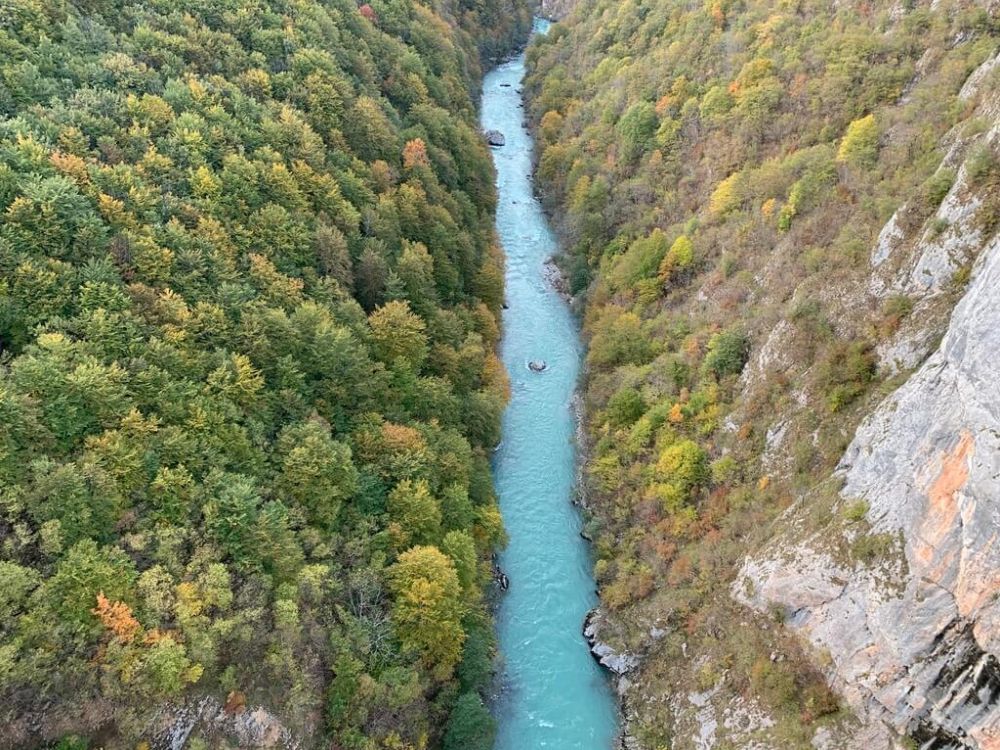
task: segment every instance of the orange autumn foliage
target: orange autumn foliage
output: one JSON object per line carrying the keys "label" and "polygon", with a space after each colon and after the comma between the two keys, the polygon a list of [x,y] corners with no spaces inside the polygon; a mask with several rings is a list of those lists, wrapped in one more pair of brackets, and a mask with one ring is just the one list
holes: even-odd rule
{"label": "orange autumn foliage", "polygon": [[386,449],[391,452],[414,451],[422,450],[426,447],[423,437],[416,429],[403,425],[387,423],[382,426],[382,435]]}
{"label": "orange autumn foliage", "polygon": [[672,406],[668,416],[669,421],[676,424],[684,421],[683,406],[678,402]]}
{"label": "orange autumn foliage", "polygon": [[124,644],[131,643],[141,629],[141,625],[135,618],[130,607],[122,601],[110,601],[102,591],[97,594],[97,606],[91,611],[101,622],[105,628],[111,632],[117,640]]}
{"label": "orange autumn foliage", "polygon": [[58,151],[51,153],[49,158],[52,165],[56,170],[72,179],[79,185],[86,184],[89,180],[86,163],[83,159],[78,156]]}
{"label": "orange autumn foliage", "polygon": [[150,646],[154,645],[165,638],[176,641],[177,639],[170,632],[161,630],[158,628],[154,628],[148,631],[147,631],[143,639],[143,645]]}
{"label": "orange autumn foliage", "polygon": [[245,709],[246,705],[246,697],[244,693],[237,690],[233,690],[228,693],[224,708],[224,712],[228,715],[234,715],[242,713]]}
{"label": "orange autumn foliage", "polygon": [[711,14],[717,28],[721,28],[724,26],[726,18],[724,9],[721,2],[717,0],[712,5],[711,10]]}
{"label": "orange autumn foliage", "polygon": [[403,164],[406,169],[417,167],[426,167],[430,165],[424,141],[419,138],[415,138],[406,143],[403,150]]}

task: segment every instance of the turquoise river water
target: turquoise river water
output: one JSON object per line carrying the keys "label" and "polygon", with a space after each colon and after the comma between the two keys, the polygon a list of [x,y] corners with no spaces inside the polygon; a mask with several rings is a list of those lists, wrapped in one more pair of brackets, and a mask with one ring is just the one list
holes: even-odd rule
{"label": "turquoise river water", "polygon": [[[503,419],[503,438],[494,458],[495,481],[510,542],[500,557],[500,566],[510,578],[510,588],[500,602],[497,620],[503,663],[503,691],[496,707],[499,729],[495,750],[609,750],[616,734],[616,706],[607,677],[591,656],[581,633],[582,618],[596,602],[588,548],[579,534],[581,519],[571,502],[576,471],[575,422],[572,404],[582,353],[578,327],[563,299],[546,283],[544,263],[556,249],[555,239],[532,189],[532,140],[525,127],[520,88],[525,69],[523,54],[491,71],[484,80],[481,119],[483,128],[499,130],[505,135],[506,145],[493,149],[499,192],[497,228],[506,256],[506,292],[509,308],[505,311],[502,356],[511,378],[512,397]],[[530,360],[544,360],[549,368],[536,374],[526,367]],[[538,21],[536,31],[547,31],[547,23]]]}

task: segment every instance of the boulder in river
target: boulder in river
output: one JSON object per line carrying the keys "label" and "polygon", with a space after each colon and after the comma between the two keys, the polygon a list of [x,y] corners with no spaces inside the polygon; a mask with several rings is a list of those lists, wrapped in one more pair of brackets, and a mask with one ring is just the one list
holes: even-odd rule
{"label": "boulder in river", "polygon": [[528,362],[528,367],[532,372],[539,373],[545,371],[548,367],[546,362],[543,360],[532,360]]}
{"label": "boulder in river", "polygon": [[493,576],[494,580],[502,591],[508,591],[510,584],[509,578],[496,563],[494,560],[493,569]]}
{"label": "boulder in river", "polygon": [[505,136],[499,130],[487,130],[484,134],[489,145],[495,147],[501,147],[505,145]]}

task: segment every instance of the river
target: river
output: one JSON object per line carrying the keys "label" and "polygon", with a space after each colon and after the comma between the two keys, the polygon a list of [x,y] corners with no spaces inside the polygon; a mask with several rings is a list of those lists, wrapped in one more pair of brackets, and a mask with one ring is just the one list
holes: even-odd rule
{"label": "river", "polygon": [[[582,618],[596,602],[589,549],[579,534],[582,520],[571,502],[576,472],[575,425],[572,401],[583,353],[577,324],[564,301],[545,280],[545,261],[556,251],[556,241],[538,202],[534,198],[532,180],[532,138],[525,128],[520,89],[525,70],[523,54],[491,71],[484,79],[481,118],[483,128],[501,131],[507,140],[503,147],[492,149],[499,192],[496,226],[506,255],[506,298],[502,357],[511,379],[512,397],[503,419],[503,437],[494,459],[495,482],[510,543],[500,557],[500,564],[511,583],[498,608],[497,625],[503,661],[503,692],[495,707],[499,726],[495,750],[606,750],[612,747],[617,727],[616,704],[607,677],[594,661],[581,634]],[[548,366],[542,373],[531,372],[527,364],[542,359]],[[536,32],[546,32],[547,22],[536,21]]]}

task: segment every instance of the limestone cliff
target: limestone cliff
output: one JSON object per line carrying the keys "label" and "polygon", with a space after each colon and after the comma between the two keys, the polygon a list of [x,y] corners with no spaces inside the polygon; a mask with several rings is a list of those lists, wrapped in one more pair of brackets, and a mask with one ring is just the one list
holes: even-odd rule
{"label": "limestone cliff", "polygon": [[[789,626],[806,638],[825,660],[832,683],[869,727],[884,726],[929,748],[1000,748],[1000,512],[996,502],[1000,483],[1000,331],[1000,236],[995,235],[995,186],[977,187],[971,177],[977,148],[1000,141],[1000,92],[988,82],[999,61],[994,55],[971,76],[961,94],[987,126],[971,138],[952,133],[949,152],[941,168],[957,168],[957,178],[932,219],[908,232],[901,229],[905,205],[886,225],[871,256],[873,294],[884,295],[896,290],[918,297],[917,307],[928,310],[880,349],[884,367],[912,367],[925,356],[936,333],[935,299],[960,269],[972,262],[970,284],[950,317],[944,336],[921,366],[860,425],[839,466],[841,508],[868,525],[846,523],[839,538],[827,530],[796,538],[796,520],[810,500],[806,496],[782,518],[786,529],[766,549],[747,560],[733,587],[734,597],[762,611],[782,607]],[[843,548],[876,539],[876,555],[843,555]]]}
{"label": "limestone cliff", "polygon": [[539,137],[538,182],[567,248],[561,266],[582,310],[588,353],[584,387],[587,507],[602,606],[586,625],[595,654],[615,675],[624,715],[623,747],[640,750],[869,750],[987,746],[995,694],[992,593],[1000,587],[990,504],[999,397],[994,361],[1000,219],[1000,8],[995,0],[821,0],[714,2],[584,0],[529,53],[529,112]]}

